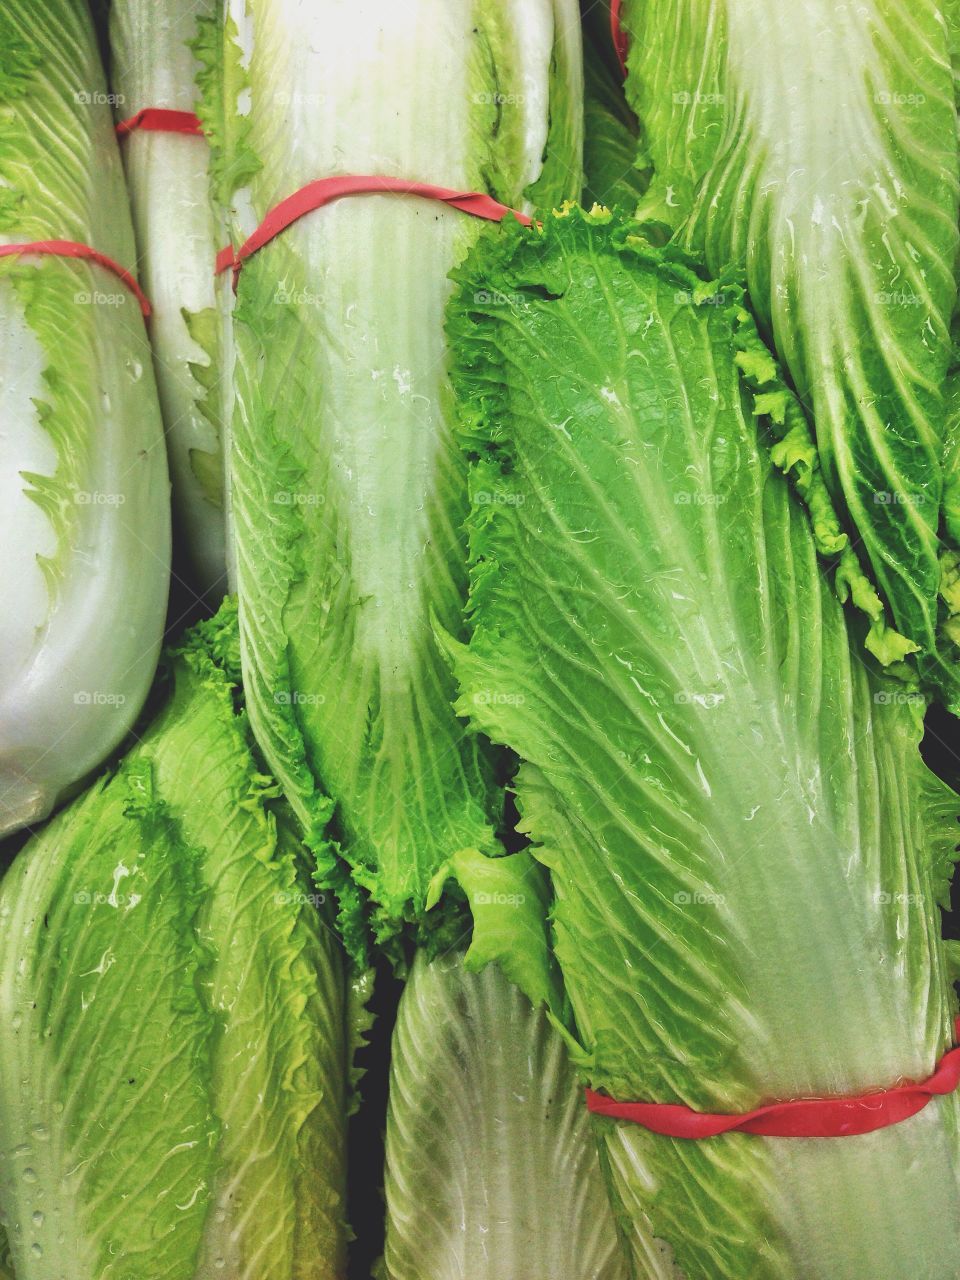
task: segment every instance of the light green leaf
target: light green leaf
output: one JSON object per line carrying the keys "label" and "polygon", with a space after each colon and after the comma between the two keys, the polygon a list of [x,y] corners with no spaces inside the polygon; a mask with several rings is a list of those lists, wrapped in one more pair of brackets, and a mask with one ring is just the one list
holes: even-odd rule
{"label": "light green leaf", "polygon": [[[115,275],[99,265],[65,257],[25,255],[0,260],[0,415],[4,437],[0,475],[0,544],[4,548],[3,607],[0,611],[0,835],[38,821],[115,748],[137,717],[155,671],[166,610],[170,562],[169,501],[163,431],[144,323],[136,299]],[[88,244],[130,270],[136,268],[136,254],[107,93],[87,6],[76,0],[53,0],[39,7],[28,0],[11,0],[0,9],[0,242],[6,244],[61,239]]]}
{"label": "light green leaf", "polygon": [[896,629],[922,649],[924,671],[960,707],[953,648],[938,659],[938,518],[944,483],[944,408],[942,387],[950,352],[948,326],[956,295],[953,267],[957,251],[958,165],[951,41],[940,0],[876,0],[840,8],[831,0],[813,0],[794,11],[788,24],[777,0],[674,0],[666,5],[624,0],[624,23],[631,36],[627,92],[643,126],[653,178],[640,213],[666,222],[683,244],[702,254],[714,274],[732,262],[743,267],[762,330],[773,341],[812,419],[824,480],[892,612]]}
{"label": "light green leaf", "polygon": [[220,454],[199,449],[191,449],[189,453],[190,466],[207,502],[218,509],[223,506],[223,463]]}
{"label": "light green leaf", "polygon": [[521,989],[534,1006],[546,1008],[558,1018],[563,1016],[562,992],[549,948],[548,916],[550,905],[548,880],[535,860],[526,852],[491,858],[475,850],[466,849],[456,852],[448,866],[438,873],[428,900],[428,908],[440,893],[448,876],[452,876],[464,891],[473,920],[472,940],[464,958],[467,971],[478,972],[491,962],[499,963],[507,977]]}
{"label": "light green leaf", "polygon": [[[199,67],[195,77],[199,96],[195,106],[210,150],[210,169],[214,196],[221,207],[229,204],[232,194],[253,178],[261,164],[249,146],[250,126],[248,113],[239,109],[241,100],[249,86],[241,49],[237,24],[229,14],[224,17],[222,4],[214,14],[208,5],[198,19],[192,49]],[[243,22],[245,10],[241,4],[239,11]]]}
{"label": "light green leaf", "polygon": [[[420,921],[432,876],[460,847],[495,852],[499,803],[486,753],[450,708],[455,688],[432,635],[434,620],[457,636],[465,587],[465,467],[453,443],[442,312],[451,289],[447,274],[479,233],[479,221],[435,203],[397,195],[346,198],[301,219],[245,264],[235,317],[236,393],[229,481],[247,696],[257,737],[317,853],[321,882],[349,895],[344,914],[355,920],[368,894],[375,933],[387,944],[406,922]],[[248,141],[262,166],[234,201],[233,238],[241,241],[271,206],[320,175],[377,173],[491,193],[516,208],[530,191],[550,202],[579,193],[579,26],[573,1],[489,3],[484,0],[421,0],[402,6],[377,0],[358,24],[333,0],[294,12],[269,0],[231,5],[249,89]],[[448,946],[463,930],[443,917],[430,927],[433,946]],[[353,901],[341,878],[344,861],[354,879]],[[557,147],[556,170],[543,157]]]}
{"label": "light green leaf", "polygon": [[619,1252],[612,1216],[606,1203],[586,1109],[562,1041],[544,1016],[492,964],[479,975],[467,971],[457,953],[429,961],[419,954],[401,1000],[393,1046],[386,1165],[387,1231],[385,1270],[386,1280],[548,1280],[627,1280],[626,1264]]}
{"label": "light green leaf", "polygon": [[158,1280],[197,1280],[223,1272],[239,1280],[288,1280],[293,1275],[339,1278],[344,1264],[344,976],[338,946],[323,922],[288,812],[278,806],[276,784],[257,770],[243,713],[235,711],[232,684],[216,655],[236,645],[236,619],[227,612],[195,633],[172,662],[172,691],[159,716],[119,766],[26,845],[0,887],[0,1058],[0,1207],[20,1280],[121,1280],[132,1274]]}
{"label": "light green leaf", "polygon": [[[918,754],[924,704],[917,692],[866,669],[819,563],[808,517],[773,467],[737,357],[741,344],[737,311],[693,299],[695,285],[683,264],[638,242],[629,225],[572,212],[535,231],[486,237],[462,270],[449,322],[465,447],[471,452],[471,639],[457,660],[462,713],[525,760],[516,782],[524,829],[551,877],[557,954],[592,1084],[621,1099],[675,1102],[728,1113],[776,1098],[859,1092],[929,1075],[951,1038],[954,1006],[937,913],[956,839],[957,797],[928,773]],[[840,1142],[779,1142],[740,1137],[697,1143],[662,1140],[629,1123],[600,1126],[616,1210],[630,1220],[637,1271],[645,1275],[657,1250],[697,1280],[949,1276],[960,1248],[958,1104],[951,1096],[904,1125]],[[481,300],[498,292],[512,300],[500,308]]]}

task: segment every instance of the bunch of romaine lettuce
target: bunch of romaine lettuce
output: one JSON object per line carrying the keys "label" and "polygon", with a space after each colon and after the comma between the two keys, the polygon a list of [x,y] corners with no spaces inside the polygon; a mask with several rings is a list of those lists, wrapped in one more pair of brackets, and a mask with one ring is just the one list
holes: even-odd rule
{"label": "bunch of romaine lettuce", "polygon": [[[461,684],[460,710],[524,760],[514,785],[534,857],[549,870],[551,943],[572,1009],[564,1027],[584,1076],[617,1099],[680,1102],[707,1112],[743,1112],[771,1099],[862,1093],[929,1074],[952,1037],[954,999],[938,922],[956,839],[956,796],[924,766],[918,751],[924,700],[913,681],[892,679],[862,657],[862,625],[845,616],[820,565],[809,519],[770,460],[779,417],[793,402],[745,312],[740,288],[696,274],[677,251],[652,249],[630,222],[570,210],[532,236],[517,230],[486,242],[463,270],[451,321],[465,445],[473,458],[471,641],[448,644]],[[960,1253],[960,1231],[951,1210],[960,1191],[957,1100],[947,1096],[904,1125],[852,1139],[761,1139],[737,1135],[700,1142],[659,1138],[628,1122],[599,1123],[607,1178],[640,1275],[665,1248],[682,1276],[951,1276]],[[530,929],[497,941],[507,956],[543,943]],[[493,285],[515,299],[507,309],[476,302]]]}
{"label": "bunch of romaine lettuce", "polygon": [[[949,0],[814,0],[787,13],[775,0],[622,0],[626,74],[614,53],[610,7],[563,0],[64,0],[7,0],[0,15],[0,244],[36,246],[0,260],[0,433],[11,571],[0,640],[0,918],[0,1267],[9,1280],[569,1280],[955,1280],[960,1273],[960,1101],[949,1091],[908,1120],[858,1136],[666,1138],[629,1120],[590,1118],[582,1091],[734,1114],[777,1100],[858,1096],[926,1079],[954,1040],[954,961],[941,929],[959,833],[960,801],[919,752],[928,708],[947,774],[960,698],[960,417],[953,331],[960,166],[955,88],[957,14]],[[318,179],[357,175],[484,194],[524,216],[490,224],[422,194],[350,194],[296,218],[232,271],[215,271],[283,200]],[[196,113],[203,136],[112,128],[146,107]],[[139,277],[153,308],[145,327],[134,291],[104,263],[36,249],[62,239],[88,245]]]}
{"label": "bunch of romaine lettuce", "polygon": [[[137,716],[153,678],[162,636],[170,572],[170,514],[162,427],[144,321],[136,299],[117,277],[95,263],[53,255],[0,257],[0,546],[4,555],[0,620],[0,836],[44,819],[73,786],[114,750]],[[128,270],[136,267],[134,241],[107,90],[85,4],[12,0],[0,9],[0,246],[64,240],[86,244]]]}

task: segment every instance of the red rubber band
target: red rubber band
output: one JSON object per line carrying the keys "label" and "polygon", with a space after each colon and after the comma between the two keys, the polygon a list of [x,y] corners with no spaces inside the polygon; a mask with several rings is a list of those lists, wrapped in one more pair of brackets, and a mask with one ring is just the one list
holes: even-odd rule
{"label": "red rubber band", "polygon": [[[952,1093],[960,1084],[960,1046],[944,1053],[934,1072],[926,1081],[859,1096],[793,1100],[774,1103],[740,1115],[702,1113],[680,1104],[622,1103],[586,1089],[587,1108],[594,1114],[631,1121],[663,1136],[687,1139],[705,1139],[731,1132],[740,1132],[769,1137],[816,1138],[857,1136],[899,1123],[915,1115],[927,1105],[932,1097]],[[960,1021],[956,1021],[956,1036],[960,1041]]]}
{"label": "red rubber band", "polygon": [[218,253],[215,262],[215,274],[218,275],[235,266],[235,256],[232,246],[228,245]]}
{"label": "red rubber band", "polygon": [[463,192],[426,183],[414,182],[378,175],[366,176],[338,176],[321,179],[310,183],[282,201],[267,213],[260,225],[236,252],[227,246],[217,257],[216,270],[218,275],[232,266],[234,290],[244,261],[304,215],[345,196],[363,194],[397,194],[437,200],[478,218],[498,222],[511,214],[526,226],[532,222],[529,216],[502,204],[486,194]]}
{"label": "red rubber band", "polygon": [[36,254],[92,261],[107,269],[120,279],[137,300],[144,318],[149,318],[151,314],[150,303],[132,274],[118,263],[106,255],[85,244],[66,240],[48,240],[19,244],[0,245],[0,257]]}
{"label": "red rubber band", "polygon": [[624,76],[627,75],[626,60],[629,49],[629,42],[628,37],[621,25],[621,16],[622,0],[611,0],[610,11],[611,32],[614,48]]}
{"label": "red rubber band", "polygon": [[173,133],[195,136],[203,136],[202,124],[193,112],[159,108],[146,107],[116,125],[116,133],[119,139],[137,131]]}

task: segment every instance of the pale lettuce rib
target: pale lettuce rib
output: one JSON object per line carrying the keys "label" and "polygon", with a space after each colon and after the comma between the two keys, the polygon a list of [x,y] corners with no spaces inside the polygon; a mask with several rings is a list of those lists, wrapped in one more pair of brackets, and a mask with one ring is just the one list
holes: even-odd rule
{"label": "pale lettuce rib", "polygon": [[[336,804],[335,832],[357,883],[376,900],[377,930],[385,937],[422,912],[428,884],[442,862],[463,845],[493,850],[497,806],[484,754],[451,710],[452,684],[431,637],[434,621],[456,630],[465,586],[461,525],[467,508],[463,464],[452,440],[442,316],[449,289],[447,274],[479,232],[476,220],[426,200],[380,195],[346,199],[302,219],[247,263],[241,275],[234,329],[236,361],[230,473],[232,542],[240,609],[247,697],[258,737],[315,848]],[[242,168],[248,184],[235,196],[234,237],[241,240],[272,205],[313,179],[333,174],[381,174],[492,194],[513,207],[524,206],[528,189],[548,205],[580,191],[580,90],[578,10],[567,0],[511,0],[510,4],[417,0],[412,4],[254,0],[230,5],[235,41],[228,26],[227,101],[244,112],[225,141],[220,169]]]}
{"label": "pale lettuce rib", "polygon": [[626,1280],[627,1272],[604,1191],[587,1112],[562,1039],[539,1010],[491,964],[479,974],[467,972],[458,953],[429,961],[420,953],[402,996],[393,1042],[386,1167],[387,1231],[385,1273],[389,1280],[523,1280],[561,1276],[566,1280]]}
{"label": "pale lettuce rib", "polygon": [[[119,741],[137,716],[154,672],[165,616],[169,570],[169,499],[162,426],[144,324],[137,302],[118,278],[100,266],[36,255],[0,259],[0,409],[5,437],[0,482],[0,540],[4,548],[4,604],[0,617],[0,835],[45,817],[66,788],[97,766]],[[86,6],[75,0],[55,0],[42,6],[11,0],[0,13],[0,169],[0,244],[63,238],[89,244],[130,269],[137,265],[134,243],[103,76]]]}
{"label": "pale lettuce rib", "polygon": [[[124,139],[121,144],[145,286],[154,308],[151,330],[155,369],[165,421],[179,530],[199,588],[218,600],[225,590],[225,550],[222,447],[220,437],[219,386],[222,375],[213,264],[226,236],[215,220],[209,193],[209,143],[203,138],[139,130]],[[111,83],[117,99],[116,119],[127,119],[146,106],[193,112],[195,108],[197,64],[191,47],[216,8],[215,0],[177,0],[159,5],[149,0],[120,0],[111,7]]]}
{"label": "pale lettuce rib", "polygon": [[938,0],[874,0],[857,6],[814,0],[789,15],[773,0],[674,0],[666,6],[626,0],[623,20],[632,37],[627,92],[640,117],[654,176],[640,213],[663,220],[717,272],[732,262],[744,267],[753,303],[812,416],[825,478],[892,609],[895,625],[923,651],[931,675],[955,699],[955,652],[948,641],[943,663],[937,664],[939,510],[944,480],[942,384],[949,355],[948,326],[955,299],[953,265],[957,247],[957,127],[947,23]]}
{"label": "pale lettuce rib", "polygon": [[[924,702],[914,690],[868,671],[850,642],[841,608],[821,575],[808,517],[770,463],[768,425],[737,367],[743,316],[737,292],[701,282],[676,256],[645,247],[625,224],[572,211],[536,232],[486,238],[463,270],[449,324],[466,449],[472,454],[470,643],[451,647],[462,689],[459,710],[525,760],[516,781],[523,826],[552,879],[555,942],[586,1077],[617,1098],[684,1102],[700,1109],[739,1112],[771,1098],[859,1092],[929,1075],[952,1038],[953,996],[938,924],[956,838],[957,797],[925,770],[918,751]],[[614,1206],[632,1222],[638,1274],[670,1274],[669,1260],[699,1280],[804,1276],[804,1280],[954,1276],[960,1241],[954,1205],[960,1180],[957,1100],[935,1100],[921,1117],[878,1135],[840,1141],[788,1142],[736,1137],[697,1144],[662,1140],[626,1123],[600,1125]]]}
{"label": "pale lettuce rib", "polygon": [[158,1280],[285,1280],[306,1276],[339,1280],[344,1266],[345,989],[341,950],[324,923],[275,784],[257,770],[243,713],[235,710],[236,621],[228,612],[194,633],[172,663],[173,692],[154,723],[117,769],[57,817],[20,854],[0,887],[0,1211],[20,1280],[117,1280],[132,1274]]}

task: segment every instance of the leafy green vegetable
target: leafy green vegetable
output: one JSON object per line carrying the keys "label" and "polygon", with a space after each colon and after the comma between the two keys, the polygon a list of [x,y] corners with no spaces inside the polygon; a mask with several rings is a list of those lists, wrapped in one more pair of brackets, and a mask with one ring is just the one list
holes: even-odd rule
{"label": "leafy green vegetable", "polygon": [[[250,118],[248,109],[241,109],[242,98],[249,86],[237,22],[230,13],[218,12],[199,17],[193,50],[199,65],[197,84],[200,94],[196,109],[211,150],[211,176],[214,199],[222,206],[230,205],[233,193],[243,189],[260,168],[260,162],[249,148]],[[240,22],[246,31],[247,22],[245,5],[234,4]],[[323,95],[317,93],[314,98],[319,102]]]}
{"label": "leafy green vegetable", "polygon": [[506,976],[526,993],[534,1004],[543,1006],[556,1017],[563,1011],[563,1001],[555,967],[549,952],[545,921],[549,903],[549,885],[537,863],[526,852],[492,858],[476,850],[465,849],[458,852],[436,877],[427,901],[429,907],[437,901],[447,879],[452,876],[463,890],[473,918],[472,938],[464,957],[464,966],[473,973],[481,970],[492,960],[498,960]]}
{"label": "leafy green vegetable", "polygon": [[[855,1093],[927,1076],[951,1040],[954,1000],[938,925],[957,834],[957,796],[926,771],[918,752],[924,700],[908,686],[866,669],[818,562],[810,522],[769,459],[780,430],[758,407],[741,355],[743,311],[683,264],[676,250],[650,249],[627,223],[573,211],[535,231],[486,236],[461,271],[449,323],[465,448],[471,451],[471,636],[467,646],[450,641],[462,690],[459,708],[481,730],[523,757],[516,784],[524,829],[552,880],[554,950],[563,975],[580,1066],[593,1085],[620,1099],[682,1102],[702,1110],[742,1111],[772,1098]],[[895,1128],[841,1141],[767,1140],[735,1135],[711,1142],[667,1141],[631,1124],[601,1123],[605,1168],[617,1213],[629,1222],[637,1274],[768,1280],[951,1275],[960,1252],[960,1103],[951,1095]]]}
{"label": "leafy green vegetable", "polygon": [[956,652],[948,641],[938,672],[929,656],[937,649],[939,568],[938,519],[943,486],[944,420],[942,385],[949,356],[948,325],[955,298],[958,190],[955,104],[948,29],[938,0],[875,0],[844,8],[823,0],[800,6],[787,24],[775,0],[672,0],[667,6],[624,0],[624,23],[631,36],[627,91],[644,129],[653,179],[640,208],[642,216],[662,220],[717,273],[730,262],[742,265],[764,334],[771,337],[813,419],[823,474],[893,611],[896,627],[925,652],[932,674],[958,702]]}
{"label": "leafy green vegetable", "polygon": [[[162,426],[143,320],[133,294],[103,267],[73,259],[32,255],[0,258],[0,414],[5,438],[0,476],[0,544],[4,549],[4,606],[0,615],[0,835],[44,818],[67,788],[100,764],[135,720],[154,674],[163,628],[169,576],[169,504]],[[62,239],[85,243],[132,269],[136,255],[103,75],[87,8],[78,0],[52,0],[41,7],[24,0],[9,0],[0,15],[0,244]]]}
{"label": "leafy green vegetable", "polygon": [[[157,378],[166,427],[178,521],[200,588],[218,599],[225,589],[225,542],[219,388],[222,359],[213,265],[226,235],[216,223],[209,195],[209,144],[202,138],[166,133],[137,131],[123,140],[122,149],[145,282],[154,310],[151,328]],[[196,107],[198,64],[192,51],[201,26],[214,13],[214,0],[177,0],[159,5],[149,0],[114,0],[111,10],[112,77],[118,119],[127,119],[146,106],[191,111]]]}
{"label": "leafy green vegetable", "polygon": [[0,887],[0,1212],[12,1246],[18,1280],[115,1280],[132,1275],[170,1280],[226,1275],[241,1280],[289,1280],[292,1276],[341,1277],[344,1263],[344,975],[338,946],[318,911],[289,814],[254,759],[245,715],[233,706],[238,648],[236,616],[229,608],[194,633],[172,660],[172,689],[160,714],[122,764],[56,818],[24,848]]}
{"label": "leafy green vegetable", "polygon": [[[394,1038],[387,1140],[386,1186],[388,1217],[385,1262],[387,1280],[521,1280],[562,1276],[566,1280],[626,1280],[627,1272],[604,1193],[586,1109],[562,1041],[543,1015],[492,965],[478,975],[466,971],[456,953],[429,962],[419,954],[402,997]],[[517,903],[500,904],[500,912],[516,910]]]}
{"label": "leafy green vegetable", "polygon": [[[336,867],[342,854],[361,890],[374,899],[374,929],[386,943],[406,920],[420,918],[433,874],[462,846],[494,852],[497,802],[484,752],[451,711],[453,685],[432,638],[433,622],[456,630],[466,583],[461,524],[466,510],[464,465],[452,441],[442,317],[450,286],[446,275],[479,233],[479,222],[444,205],[400,196],[366,196],[341,200],[298,221],[244,265],[235,315],[235,406],[230,471],[231,509],[248,704],[256,734],[319,859],[322,884],[337,884],[345,927],[353,937],[360,896]],[[271,206],[314,179],[334,174],[383,174],[490,193],[513,207],[525,204],[525,192],[547,206],[580,190],[579,24],[573,0],[549,3],[425,0],[403,5],[377,0],[358,23],[330,0],[306,11],[263,0],[230,6],[241,57],[228,29],[227,120],[242,120],[244,131],[222,127],[218,171],[249,174],[249,187],[235,195],[233,237],[239,243]],[[436,947],[460,932],[438,921],[430,935]],[[260,166],[238,163],[250,150]]]}

